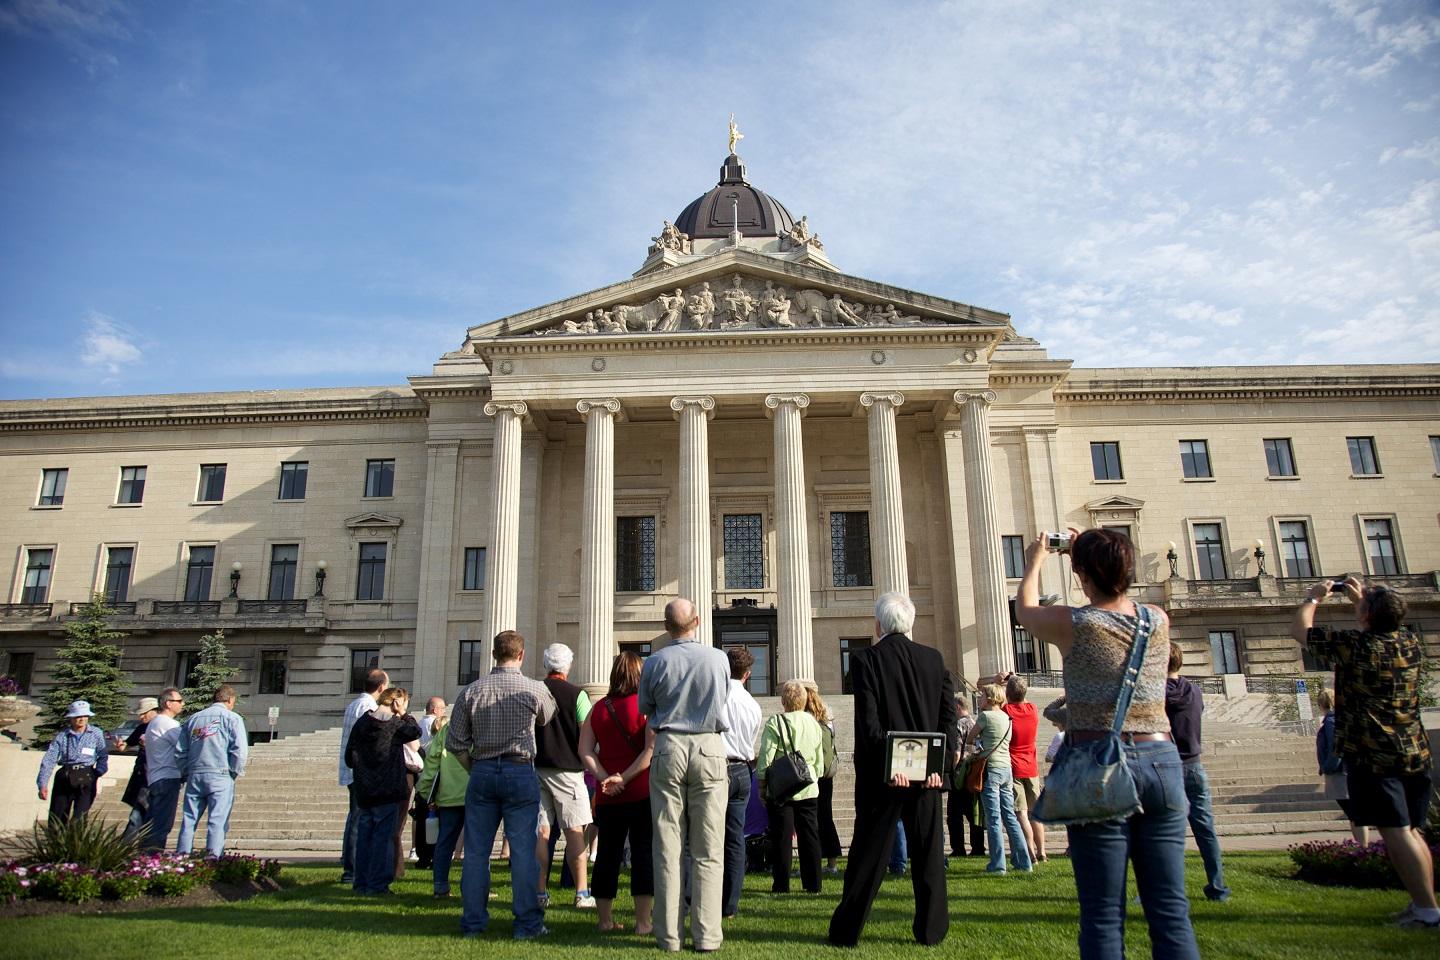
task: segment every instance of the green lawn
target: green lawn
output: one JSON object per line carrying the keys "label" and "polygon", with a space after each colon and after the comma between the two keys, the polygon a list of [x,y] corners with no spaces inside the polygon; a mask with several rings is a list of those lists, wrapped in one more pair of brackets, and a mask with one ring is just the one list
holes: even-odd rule
{"label": "green lawn", "polygon": [[[428,874],[413,870],[395,886],[398,896],[382,901],[356,897],[336,883],[338,868],[286,867],[283,892],[220,907],[169,909],[101,916],[37,917],[0,922],[6,957],[148,960],[180,954],[275,960],[417,957],[433,960],[481,956],[554,959],[556,950],[580,947],[603,950],[602,957],[654,956],[653,940],[595,932],[593,913],[573,910],[561,890],[546,917],[552,935],[536,944],[511,943],[507,873],[497,870],[499,896],[488,935],[475,942],[458,936],[458,902],[431,899]],[[1226,876],[1236,895],[1228,904],[1193,903],[1202,955],[1217,958],[1322,957],[1326,959],[1440,957],[1440,933],[1389,929],[1384,917],[1404,904],[1401,893],[1316,887],[1288,879],[1290,864],[1284,853],[1235,853],[1226,856]],[[1035,875],[984,876],[982,859],[968,858],[950,864],[951,932],[935,954],[922,951],[910,941],[911,902],[909,880],[887,879],[856,957],[1008,957],[1045,960],[1076,955],[1077,912],[1069,863],[1061,858],[1039,866]],[[823,944],[823,933],[840,891],[839,881],[828,878],[823,895],[770,895],[768,877],[748,876],[740,919],[727,923],[724,954],[733,957],[849,956]],[[1129,957],[1149,957],[1149,944],[1139,906],[1131,905]],[[1204,872],[1193,853],[1187,862],[1191,895],[1199,898]]]}

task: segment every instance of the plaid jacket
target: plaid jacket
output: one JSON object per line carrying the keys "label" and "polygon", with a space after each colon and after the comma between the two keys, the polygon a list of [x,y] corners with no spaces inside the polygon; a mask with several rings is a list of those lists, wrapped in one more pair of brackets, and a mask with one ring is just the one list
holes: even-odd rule
{"label": "plaid jacket", "polygon": [[1420,719],[1419,682],[1423,645],[1417,637],[1404,629],[1385,634],[1313,627],[1307,633],[1307,649],[1335,666],[1335,752],[1347,762],[1348,769],[1395,775],[1428,771],[1431,760],[1427,736]]}

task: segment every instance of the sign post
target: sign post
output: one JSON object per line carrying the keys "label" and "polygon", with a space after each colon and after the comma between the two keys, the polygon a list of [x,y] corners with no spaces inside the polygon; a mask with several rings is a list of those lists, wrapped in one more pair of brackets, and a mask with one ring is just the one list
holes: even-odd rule
{"label": "sign post", "polygon": [[1295,681],[1297,705],[1299,720],[1309,728],[1314,716],[1311,701],[1308,693],[1306,679],[1300,678]]}
{"label": "sign post", "polygon": [[268,724],[270,729],[269,742],[273,742],[280,713],[280,708],[277,706],[272,706],[268,708]]}

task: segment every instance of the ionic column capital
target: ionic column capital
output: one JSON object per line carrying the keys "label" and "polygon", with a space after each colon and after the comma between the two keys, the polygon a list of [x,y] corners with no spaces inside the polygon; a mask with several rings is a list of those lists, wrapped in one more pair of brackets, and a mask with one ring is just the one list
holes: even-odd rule
{"label": "ionic column capital", "polygon": [[597,398],[595,399],[582,399],[577,402],[576,408],[583,418],[587,419],[592,412],[602,411],[618,417],[622,415],[623,409],[620,401],[616,398]]}
{"label": "ionic column capital", "polygon": [[715,406],[715,399],[710,396],[677,396],[670,400],[669,405],[674,418],[678,419],[685,409],[692,406],[697,407],[702,411],[708,419],[713,419]]}
{"label": "ionic column capital", "polygon": [[860,394],[859,401],[860,406],[868,410],[878,403],[888,403],[893,408],[901,406],[906,402],[903,394],[897,391],[868,391]]}
{"label": "ionic column capital", "polygon": [[767,410],[767,416],[772,416],[774,411],[783,405],[793,405],[803,416],[803,412],[810,404],[810,397],[802,393],[779,393],[767,395],[764,400],[764,404]]}
{"label": "ionic column capital", "polygon": [[987,408],[997,402],[998,396],[993,390],[977,391],[959,390],[954,393],[952,399],[954,404],[958,407],[963,408],[968,404],[972,402],[980,406]]}
{"label": "ionic column capital", "polygon": [[514,401],[491,401],[484,404],[483,411],[486,416],[495,417],[500,411],[507,411],[518,417],[525,417],[528,412],[528,405],[525,401],[516,400]]}

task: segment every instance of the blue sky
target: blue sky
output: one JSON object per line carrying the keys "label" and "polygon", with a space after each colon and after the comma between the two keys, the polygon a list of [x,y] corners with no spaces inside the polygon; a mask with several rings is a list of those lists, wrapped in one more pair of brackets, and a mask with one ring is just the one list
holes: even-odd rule
{"label": "blue sky", "polygon": [[0,0],[0,397],[29,397],[400,383],[461,342],[466,327],[628,277],[661,223],[714,183],[725,152],[725,120],[735,112],[752,181],[810,220],[843,271],[1011,313],[1018,330],[1081,366],[1440,361],[1440,18],[1427,2],[831,3],[784,4],[135,2],[128,0]]}

